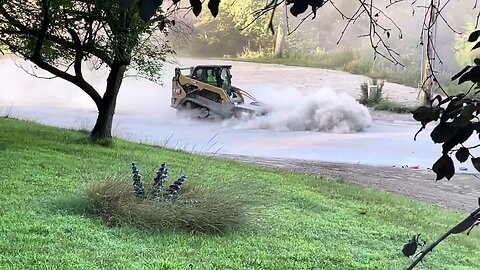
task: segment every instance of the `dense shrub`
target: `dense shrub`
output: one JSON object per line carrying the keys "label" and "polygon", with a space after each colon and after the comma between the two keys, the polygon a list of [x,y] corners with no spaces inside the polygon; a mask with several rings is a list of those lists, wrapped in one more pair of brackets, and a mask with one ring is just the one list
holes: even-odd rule
{"label": "dense shrub", "polygon": [[[384,101],[383,92],[384,82],[376,79],[373,79],[370,83],[368,82],[363,82],[360,87],[361,88],[361,92],[360,103],[366,105],[371,105],[378,104],[383,101]],[[377,88],[377,89],[373,96],[369,96],[368,91],[369,84],[370,85],[378,87]]]}

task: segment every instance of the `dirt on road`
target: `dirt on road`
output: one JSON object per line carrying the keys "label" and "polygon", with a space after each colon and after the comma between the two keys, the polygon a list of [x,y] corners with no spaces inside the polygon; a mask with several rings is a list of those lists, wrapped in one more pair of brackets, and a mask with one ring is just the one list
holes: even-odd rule
{"label": "dirt on road", "polygon": [[417,170],[410,168],[381,167],[352,164],[348,164],[290,159],[261,158],[244,156],[222,155],[220,157],[246,163],[258,165],[263,167],[277,169],[309,175],[320,176],[358,185],[365,187],[407,196],[412,198],[444,207],[450,209],[470,212],[478,207],[478,199],[480,196],[480,177],[476,174],[457,174],[449,182],[445,179],[440,181],[435,181],[436,176],[432,171],[426,170]]}

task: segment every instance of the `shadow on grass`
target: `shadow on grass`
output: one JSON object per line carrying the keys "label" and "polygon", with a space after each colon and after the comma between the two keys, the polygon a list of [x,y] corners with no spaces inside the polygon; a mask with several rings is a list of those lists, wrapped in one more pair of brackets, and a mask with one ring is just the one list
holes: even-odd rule
{"label": "shadow on grass", "polygon": [[[115,138],[107,139],[97,139],[95,140],[90,137],[90,133],[86,131],[80,129],[79,133],[82,136],[78,136],[78,138],[74,141],[79,144],[88,145],[99,146],[107,148],[114,148],[116,139]],[[76,130],[72,130],[70,131],[79,132]]]}

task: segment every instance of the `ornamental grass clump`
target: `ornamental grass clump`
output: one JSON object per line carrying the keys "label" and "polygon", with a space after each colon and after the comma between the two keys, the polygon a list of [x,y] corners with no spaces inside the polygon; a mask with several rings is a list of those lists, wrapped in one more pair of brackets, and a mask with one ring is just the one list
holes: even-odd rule
{"label": "ornamental grass clump", "polygon": [[187,177],[183,175],[167,186],[168,170],[166,164],[162,164],[150,188],[145,186],[142,176],[135,163],[132,163],[132,175],[133,185],[121,180],[109,180],[95,183],[88,187],[86,193],[87,201],[86,212],[92,215],[100,217],[110,226],[132,226],[144,229],[160,231],[165,230],[181,230],[208,233],[222,233],[238,229],[246,223],[246,213],[244,205],[241,201],[231,194],[217,192],[197,186],[193,183],[186,181]]}

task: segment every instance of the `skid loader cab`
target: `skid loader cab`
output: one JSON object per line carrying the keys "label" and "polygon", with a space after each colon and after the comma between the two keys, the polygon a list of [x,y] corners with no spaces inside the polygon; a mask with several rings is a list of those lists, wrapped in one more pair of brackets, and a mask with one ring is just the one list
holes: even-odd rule
{"label": "skid loader cab", "polygon": [[232,76],[230,72],[232,66],[228,65],[200,65],[195,67],[185,68],[176,68],[174,77],[172,81],[172,90],[171,107],[175,108],[179,111],[196,111],[202,119],[211,115],[219,116],[222,118],[228,118],[238,113],[238,111],[245,111],[246,109],[237,107],[244,103],[243,93],[249,95],[239,88],[232,86],[231,80]]}
{"label": "skid loader cab", "polygon": [[[196,66],[191,71],[191,77],[197,80],[208,83],[216,87],[222,88],[229,96],[232,91],[231,79],[232,77],[230,72],[231,66]],[[211,77],[215,78],[214,82],[209,82],[208,78]]]}

